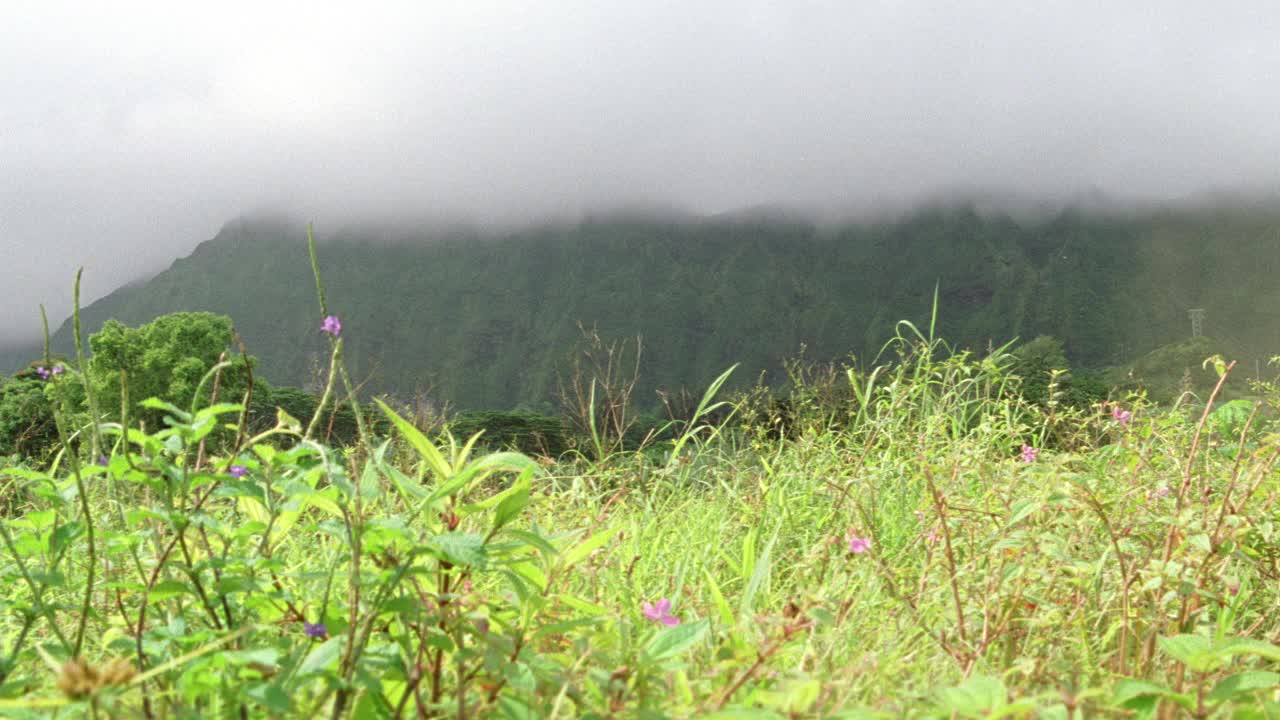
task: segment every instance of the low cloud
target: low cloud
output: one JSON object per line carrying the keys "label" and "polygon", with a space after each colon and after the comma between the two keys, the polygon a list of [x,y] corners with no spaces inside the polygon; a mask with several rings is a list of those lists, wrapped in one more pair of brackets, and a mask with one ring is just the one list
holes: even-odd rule
{"label": "low cloud", "polygon": [[235,216],[263,207],[280,207],[325,224],[378,215],[460,217],[505,224],[621,206],[678,207],[704,214],[769,203],[834,214],[903,206],[945,190],[1012,191],[1035,198],[1066,198],[1091,191],[1141,201],[1177,199],[1215,188],[1275,188],[1280,177],[1279,93],[1280,15],[1269,2],[912,2],[604,2],[581,0],[533,4],[477,1],[465,3],[409,2],[335,8],[309,3],[220,2],[195,13],[168,3],[25,3],[0,25],[0,307],[0,339],[31,335],[38,327],[37,303],[46,302],[55,325],[68,310],[74,268],[85,265],[87,300],[165,266]]}

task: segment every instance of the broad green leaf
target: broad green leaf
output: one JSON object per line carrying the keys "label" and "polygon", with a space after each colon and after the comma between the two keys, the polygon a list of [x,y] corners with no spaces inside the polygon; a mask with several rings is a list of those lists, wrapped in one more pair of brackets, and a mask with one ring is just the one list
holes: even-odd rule
{"label": "broad green leaf", "polygon": [[1264,641],[1251,638],[1229,638],[1217,645],[1214,649],[1215,654],[1222,657],[1227,657],[1237,655],[1255,655],[1276,662],[1280,662],[1280,647]]}
{"label": "broad green leaf", "polygon": [[574,609],[593,617],[608,614],[609,610],[599,605],[570,595],[562,594],[556,596],[556,599]]}
{"label": "broad green leaf", "polygon": [[1194,672],[1208,672],[1221,665],[1221,661],[1212,651],[1208,640],[1201,636],[1184,634],[1170,637],[1162,637],[1158,639],[1159,646],[1167,654],[1185,665]]}
{"label": "broad green leaf", "polygon": [[1224,702],[1231,699],[1237,695],[1272,688],[1280,685],[1280,675],[1274,672],[1256,671],[1247,671],[1228,676],[1217,683],[1207,697],[1210,702],[1216,704]]}
{"label": "broad green leaf", "polygon": [[538,534],[528,531],[508,528],[503,531],[503,535],[507,537],[513,537],[522,541],[542,554],[546,559],[557,555],[559,551],[547,540]]}
{"label": "broad green leaf", "polygon": [[493,529],[498,530],[516,518],[531,501],[528,476],[523,474],[521,478],[506,497],[500,502],[494,514]]}
{"label": "broad green leaf", "polygon": [[273,683],[261,683],[250,687],[245,693],[249,698],[259,703],[277,715],[283,716],[295,709],[295,704],[279,686]]}
{"label": "broad green leaf", "polygon": [[50,534],[49,541],[49,549],[51,553],[56,554],[68,546],[84,532],[84,524],[76,520],[59,526]]}
{"label": "broad green leaf", "polygon": [[428,495],[428,491],[418,482],[388,464],[382,467],[383,473],[390,479],[395,488],[399,491],[407,505],[412,506],[416,501],[420,501]]}
{"label": "broad green leaf", "polygon": [[548,579],[545,573],[532,562],[522,562],[511,565],[510,568],[515,574],[534,585],[539,592],[545,590]]}
{"label": "broad green leaf", "polygon": [[17,467],[0,469],[0,477],[8,476],[28,480],[50,480],[51,476],[48,473]]}
{"label": "broad green leaf", "polygon": [[542,624],[532,633],[532,637],[537,638],[553,637],[568,634],[575,629],[597,626],[604,622],[604,618],[583,618]]}
{"label": "broad green leaf", "polygon": [[457,532],[452,532],[436,536],[428,540],[428,545],[438,550],[450,563],[460,566],[466,566],[482,569],[487,566],[488,558],[483,537],[477,534]]}
{"label": "broad green leaf", "polygon": [[541,720],[542,715],[523,700],[505,693],[498,698],[498,707],[504,719],[511,720]]}
{"label": "broad green leaf", "polygon": [[220,655],[232,664],[241,665],[252,663],[271,667],[279,663],[280,651],[274,648],[260,648],[225,652]]}
{"label": "broad green leaf", "polygon": [[[329,489],[306,494],[302,496],[301,501],[303,507],[309,506],[314,507],[331,516],[337,518],[343,517],[342,509],[334,499],[330,497]],[[295,517],[299,514],[294,513]]]}
{"label": "broad green leaf", "polygon": [[602,531],[576,545],[561,556],[561,567],[566,569],[574,565],[607,543],[622,529],[615,528]]}
{"label": "broad green leaf", "polygon": [[297,672],[297,677],[301,678],[314,674],[323,672],[338,660],[346,641],[346,635],[337,635],[324,642],[311,651],[299,666]]}
{"label": "broad green leaf", "polygon": [[455,494],[472,482],[480,482],[493,473],[503,471],[522,472],[528,470],[536,473],[539,467],[533,460],[519,453],[509,452],[498,452],[484,456],[458,470],[456,474],[440,484],[430,493],[429,501],[434,501]]}
{"label": "broad green leaf", "polygon": [[683,653],[703,638],[709,629],[709,620],[703,619],[695,622],[685,623],[660,630],[645,647],[645,654],[650,658],[656,661],[667,659]]}
{"label": "broad green leaf", "polygon": [[182,594],[195,594],[193,589],[186,583],[175,580],[163,580],[152,587],[147,596],[151,602],[158,602]]}
{"label": "broad green leaf", "polygon": [[983,718],[1001,709],[1007,703],[1007,690],[999,679],[981,675],[974,675],[960,685],[938,691],[938,697],[945,708],[967,718]]}
{"label": "broad green leaf", "polygon": [[396,413],[392,409],[379,399],[375,399],[375,403],[381,408],[403,438],[410,443],[423,459],[437,478],[437,482],[443,481],[453,475],[453,470],[437,447],[432,443],[415,427]]}
{"label": "broad green leaf", "polygon": [[1039,510],[1042,506],[1040,502],[1034,501],[1023,500],[1014,503],[1011,509],[1010,516],[1006,523],[1006,527],[1012,527],[1025,518]]}
{"label": "broad green leaf", "polygon": [[253,578],[244,576],[232,575],[225,575],[214,583],[214,591],[220,594],[227,595],[237,593],[250,593],[259,588],[259,582]]}
{"label": "broad green leaf", "polygon": [[187,412],[180,409],[171,403],[162,400],[158,398],[152,397],[144,400],[138,403],[140,407],[162,411],[172,416],[182,423],[187,423],[191,422],[192,416]]}
{"label": "broad green leaf", "polygon": [[276,419],[276,427],[295,432],[302,432],[303,428],[301,421],[289,414],[281,408],[277,408]]}
{"label": "broad green leaf", "polygon": [[232,403],[219,403],[202,408],[198,411],[195,416],[196,421],[207,419],[215,419],[220,415],[234,413],[240,413],[243,409],[243,405]]}

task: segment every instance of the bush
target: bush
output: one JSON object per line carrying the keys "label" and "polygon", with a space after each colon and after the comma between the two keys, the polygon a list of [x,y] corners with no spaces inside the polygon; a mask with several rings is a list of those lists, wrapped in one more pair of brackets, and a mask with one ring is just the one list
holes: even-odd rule
{"label": "bush", "polygon": [[1100,372],[1085,370],[1075,371],[1070,368],[1060,339],[1049,336],[1040,336],[1014,349],[1011,354],[1015,360],[1012,371],[1021,378],[1021,393],[1024,398],[1039,406],[1046,407],[1055,400],[1062,405],[1073,408],[1089,408],[1106,399],[1109,387]]}
{"label": "bush", "polygon": [[[184,409],[189,409],[202,380],[225,354],[231,364],[219,376],[219,400],[236,402],[242,399],[253,360],[233,352],[235,336],[230,318],[212,313],[199,312],[166,314],[134,329],[109,319],[99,331],[88,338],[93,357],[89,363],[89,375],[98,399],[100,411],[114,417],[120,408],[122,394],[121,373],[127,377],[131,426],[139,419],[151,427],[161,427],[162,413],[154,409],[136,409],[141,401],[154,397]],[[209,382],[202,390],[202,404],[212,399],[213,387]]]}
{"label": "bush", "polygon": [[34,366],[18,372],[0,387],[0,456],[15,454],[30,458],[44,458],[53,452],[58,442],[52,402],[47,393],[47,383],[37,373]]}
{"label": "bush", "polygon": [[484,434],[479,442],[489,448],[514,448],[523,453],[558,457],[568,449],[568,440],[564,423],[557,417],[527,412],[480,411],[459,414],[450,424],[450,429],[456,436],[469,437],[483,430]]}
{"label": "bush", "polygon": [[[252,432],[261,432],[273,426],[276,422],[277,408],[301,422],[304,427],[311,421],[320,403],[320,396],[295,387],[274,387],[259,380],[250,404],[248,423]],[[336,405],[331,400],[316,428],[316,437],[329,444],[346,447],[355,444],[360,437],[356,417],[349,404],[342,402]]]}
{"label": "bush", "polygon": [[[1150,399],[1161,404],[1174,403],[1185,393],[1190,392],[1204,399],[1217,383],[1218,377],[1213,368],[1204,365],[1206,359],[1216,354],[1229,355],[1229,350],[1216,340],[1204,336],[1188,339],[1158,347],[1127,366],[1113,369],[1110,378],[1114,384],[1125,390],[1146,390]],[[1233,396],[1235,388],[1229,383],[1223,398]],[[1240,377],[1233,384],[1239,387],[1245,380]]]}

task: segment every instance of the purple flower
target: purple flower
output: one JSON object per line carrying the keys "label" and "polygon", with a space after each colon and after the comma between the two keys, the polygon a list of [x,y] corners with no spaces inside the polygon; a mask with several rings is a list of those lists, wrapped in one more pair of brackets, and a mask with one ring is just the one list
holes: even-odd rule
{"label": "purple flower", "polygon": [[1157,499],[1162,499],[1171,494],[1171,488],[1168,486],[1163,486],[1153,491],[1149,491],[1146,495],[1147,500],[1149,501]]}
{"label": "purple flower", "polygon": [[330,335],[335,338],[340,335],[342,328],[339,318],[335,315],[330,315],[325,317],[322,323],[321,331]]}
{"label": "purple flower", "polygon": [[1031,463],[1037,461],[1039,450],[1035,447],[1024,444],[1021,447],[1021,460],[1026,463]]}
{"label": "purple flower", "polygon": [[670,614],[671,603],[669,599],[665,598],[661,598],[654,605],[647,602],[643,603],[643,614],[648,619],[662,624],[668,627],[673,627],[679,624],[680,619]]}
{"label": "purple flower", "polygon": [[304,621],[304,635],[310,639],[325,640],[328,636],[326,626],[322,623],[310,623]]}
{"label": "purple flower", "polygon": [[859,537],[851,532],[848,539],[849,551],[854,554],[862,554],[870,550],[871,546],[871,539]]}
{"label": "purple flower", "polygon": [[228,472],[233,478],[243,478],[248,474],[248,470],[246,466],[240,465],[231,465]]}
{"label": "purple flower", "polygon": [[1111,417],[1123,427],[1127,426],[1131,420],[1131,412],[1123,409],[1116,405],[1112,410]]}
{"label": "purple flower", "polygon": [[49,380],[53,377],[62,374],[65,370],[64,366],[60,364],[57,364],[49,368],[42,366],[37,366],[35,370],[36,374],[43,380]]}
{"label": "purple flower", "polygon": [[97,459],[96,464],[99,466],[106,467],[108,464],[108,459],[106,455],[100,455]]}

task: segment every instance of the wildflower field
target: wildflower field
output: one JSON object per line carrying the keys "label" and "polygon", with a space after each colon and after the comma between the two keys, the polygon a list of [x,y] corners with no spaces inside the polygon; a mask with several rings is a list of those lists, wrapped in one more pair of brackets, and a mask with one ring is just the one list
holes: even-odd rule
{"label": "wildflower field", "polygon": [[[59,452],[48,462],[1,460],[0,714],[8,717],[651,718],[1063,718],[1280,717],[1280,492],[1275,387],[1260,382],[1248,399],[1219,396],[1233,366],[1219,362],[1220,388],[1159,408],[1132,394],[1085,407],[1025,400],[1004,348],[979,356],[954,349],[906,322],[876,364],[790,388],[786,424],[750,396],[721,393],[728,369],[662,441],[624,450],[595,438],[556,458],[535,457],[414,423],[386,402],[360,402],[342,359],[343,337],[360,332],[328,309],[317,269],[317,332],[324,332],[332,350],[322,407],[311,418],[278,414],[267,430],[249,430],[246,397],[220,391],[230,360],[204,372],[189,403],[122,398],[119,416],[109,422],[91,383],[73,384],[97,358],[42,364],[38,374],[57,407]],[[339,400],[357,408],[358,442],[335,448],[320,441],[322,409]],[[167,418],[144,428],[129,419],[135,411]]]}

